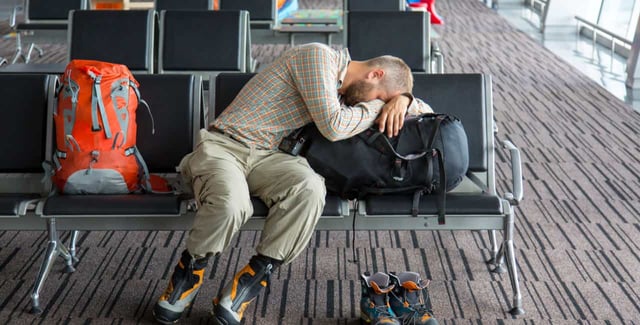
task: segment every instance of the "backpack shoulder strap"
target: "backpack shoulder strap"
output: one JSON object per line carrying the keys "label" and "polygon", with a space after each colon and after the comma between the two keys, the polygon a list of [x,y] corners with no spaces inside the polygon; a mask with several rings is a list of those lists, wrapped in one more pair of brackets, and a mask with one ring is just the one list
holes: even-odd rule
{"label": "backpack shoulder strap", "polygon": [[136,84],[133,80],[130,79],[129,82],[130,87],[134,90],[135,93],[139,103],[144,105],[147,109],[147,111],[151,120],[152,128],[152,134],[155,134],[155,124],[153,116],[150,108],[148,104],[145,100],[141,98],[139,90]]}

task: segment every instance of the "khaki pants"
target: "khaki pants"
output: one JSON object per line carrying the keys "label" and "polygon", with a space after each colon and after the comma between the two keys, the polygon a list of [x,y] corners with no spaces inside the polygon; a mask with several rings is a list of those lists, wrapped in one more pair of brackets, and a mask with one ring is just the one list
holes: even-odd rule
{"label": "khaki pants", "polygon": [[312,170],[305,159],[274,150],[261,150],[246,146],[220,133],[210,132],[202,128],[198,145],[194,151],[183,158],[179,167],[186,182],[190,181],[199,207],[187,240],[187,249],[191,254],[203,256],[209,253],[217,254],[228,246],[233,236],[252,215],[253,211],[250,196],[257,196],[270,208],[259,243],[256,249],[258,253],[288,263],[305,249],[324,208],[326,191],[323,178]]}

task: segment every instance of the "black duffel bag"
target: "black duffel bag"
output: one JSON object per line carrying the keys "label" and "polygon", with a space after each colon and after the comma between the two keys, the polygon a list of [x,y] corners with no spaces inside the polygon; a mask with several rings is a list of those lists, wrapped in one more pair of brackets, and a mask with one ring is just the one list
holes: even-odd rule
{"label": "black duffel bag", "polygon": [[305,145],[302,153],[316,172],[324,177],[327,190],[347,199],[361,198],[369,194],[414,193],[413,215],[418,215],[420,195],[435,193],[439,194],[439,222],[444,224],[445,193],[458,185],[463,179],[469,164],[467,137],[460,119],[444,114],[426,114],[407,119],[396,137],[389,138],[375,128],[371,128],[351,138],[334,142],[327,140],[318,130],[314,124],[307,125],[301,133]]}

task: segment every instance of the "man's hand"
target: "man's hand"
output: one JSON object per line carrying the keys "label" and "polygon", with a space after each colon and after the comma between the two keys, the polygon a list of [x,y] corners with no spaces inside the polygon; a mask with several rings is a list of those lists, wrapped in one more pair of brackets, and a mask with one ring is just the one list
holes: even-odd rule
{"label": "man's hand", "polygon": [[386,131],[388,137],[397,136],[399,131],[403,126],[408,107],[411,102],[410,98],[404,95],[398,95],[384,105],[381,112],[375,121],[379,125],[379,130],[382,134]]}

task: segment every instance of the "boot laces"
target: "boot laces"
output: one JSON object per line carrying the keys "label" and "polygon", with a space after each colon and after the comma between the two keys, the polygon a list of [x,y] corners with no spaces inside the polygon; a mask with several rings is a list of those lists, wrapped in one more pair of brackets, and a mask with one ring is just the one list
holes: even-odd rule
{"label": "boot laces", "polygon": [[416,324],[416,321],[421,318],[424,314],[429,314],[427,315],[432,316],[430,308],[429,310],[425,305],[410,305],[409,308],[411,311],[403,316],[403,324],[405,325],[409,325]]}
{"label": "boot laces", "polygon": [[389,310],[389,307],[385,305],[376,305],[374,308],[374,309],[377,313],[379,316],[394,317],[390,314]]}
{"label": "boot laces", "polygon": [[[409,310],[409,312],[404,314],[402,318],[403,325],[412,325],[425,314],[432,316],[432,310],[428,308],[425,303],[421,303],[420,299],[416,299],[413,304],[409,303],[407,307]],[[394,292],[390,292],[393,296],[401,301],[409,301],[406,292],[402,297],[398,297]],[[423,289],[415,294],[419,295],[424,293],[425,289]],[[423,295],[427,297],[429,295]]]}

